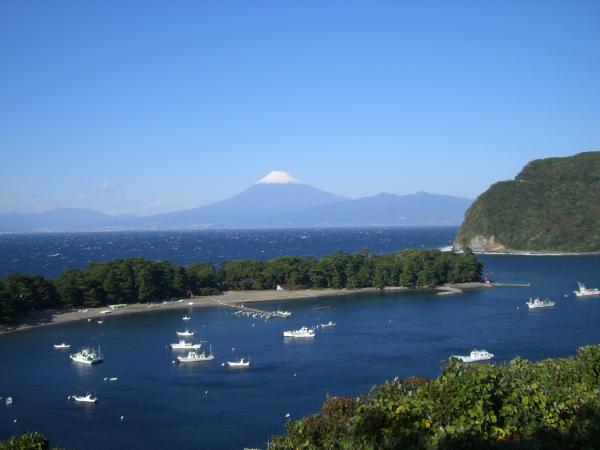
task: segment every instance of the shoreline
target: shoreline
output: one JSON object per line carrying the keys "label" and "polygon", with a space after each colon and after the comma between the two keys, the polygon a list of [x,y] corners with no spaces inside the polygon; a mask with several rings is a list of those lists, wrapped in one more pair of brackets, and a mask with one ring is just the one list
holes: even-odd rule
{"label": "shoreline", "polygon": [[139,303],[129,304],[121,308],[113,310],[107,314],[101,313],[111,308],[107,306],[67,311],[55,310],[43,310],[33,312],[17,325],[0,325],[0,335],[24,331],[41,327],[64,324],[89,319],[97,319],[125,315],[146,313],[167,310],[179,310],[200,307],[236,306],[240,304],[279,301],[305,300],[317,298],[345,297],[349,295],[400,292],[436,291],[440,293],[461,293],[467,290],[477,290],[503,286],[499,284],[488,284],[477,282],[468,283],[448,284],[439,286],[423,288],[411,288],[399,286],[381,289],[373,287],[354,289],[310,289],[283,291],[269,290],[247,291],[226,291],[220,295],[197,297],[166,303]]}
{"label": "shoreline", "polygon": [[[551,251],[547,250],[543,251],[537,251],[533,250],[529,251],[523,250],[504,250],[500,251],[484,250],[477,250],[471,249],[475,255],[505,255],[528,256],[577,256],[596,255],[600,255],[600,251],[592,252],[571,252]],[[459,253],[464,251],[461,249],[453,249],[452,251]]]}

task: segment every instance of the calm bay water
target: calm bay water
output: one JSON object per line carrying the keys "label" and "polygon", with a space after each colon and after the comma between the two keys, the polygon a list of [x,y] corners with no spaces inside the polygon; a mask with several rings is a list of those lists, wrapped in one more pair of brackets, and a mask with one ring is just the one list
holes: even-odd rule
{"label": "calm bay water", "polygon": [[[173,365],[174,353],[165,346],[176,341],[175,331],[185,328],[181,318],[186,311],[157,311],[148,314],[106,318],[104,324],[80,322],[0,336],[0,395],[13,395],[13,406],[0,406],[0,438],[28,430],[41,431],[56,446],[80,449],[144,448],[219,449],[263,448],[270,434],[282,432],[288,412],[293,419],[317,411],[326,395],[357,395],[389,378],[413,375],[435,377],[448,355],[468,353],[472,348],[484,348],[494,353],[499,364],[519,355],[532,359],[572,355],[578,346],[600,342],[600,298],[576,299],[572,293],[578,280],[600,287],[600,256],[481,256],[492,279],[509,282],[532,282],[532,288],[489,289],[452,296],[437,296],[430,292],[402,294],[387,293],[258,305],[265,310],[284,308],[293,312],[292,319],[268,321],[232,316],[230,310],[215,308],[193,309],[190,327],[211,344],[216,356],[215,362],[190,365]],[[77,348],[84,345],[101,345],[106,361],[94,367],[82,367],[68,360],[68,352],[52,349],[52,344],[65,340]],[[338,323],[336,327],[319,330],[313,342],[283,340],[282,330],[331,321]],[[555,308],[529,312],[523,304],[531,296],[547,295],[557,301]],[[100,400],[96,406],[69,403],[67,395],[95,390]],[[250,355],[251,368],[239,370],[221,368],[222,361]],[[103,377],[119,377],[116,383],[106,383]],[[429,246],[428,240],[416,244]]]}

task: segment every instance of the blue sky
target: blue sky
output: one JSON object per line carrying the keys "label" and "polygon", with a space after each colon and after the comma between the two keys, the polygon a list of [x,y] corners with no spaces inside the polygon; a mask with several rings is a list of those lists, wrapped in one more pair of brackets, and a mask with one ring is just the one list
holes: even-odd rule
{"label": "blue sky", "polygon": [[149,214],[207,204],[235,194],[273,170],[286,170],[309,184],[347,197],[423,191],[475,197],[495,181],[512,178],[531,159],[600,149],[600,2],[596,1],[306,1],[47,1],[7,0],[0,2],[0,211],[37,211],[68,206],[97,208],[108,212]]}

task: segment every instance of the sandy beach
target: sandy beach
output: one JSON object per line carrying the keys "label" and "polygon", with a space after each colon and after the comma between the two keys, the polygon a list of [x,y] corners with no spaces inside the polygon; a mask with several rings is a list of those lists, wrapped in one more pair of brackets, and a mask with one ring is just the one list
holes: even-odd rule
{"label": "sandy beach", "polygon": [[258,303],[263,302],[311,299],[322,297],[342,297],[350,295],[386,292],[408,292],[422,290],[436,290],[440,292],[458,293],[467,290],[497,287],[493,284],[473,283],[461,283],[428,288],[387,287],[383,290],[377,288],[345,289],[312,289],[279,291],[273,290],[247,291],[227,291],[219,295],[198,297],[165,303],[144,304],[138,303],[126,305],[109,313],[102,313],[111,309],[107,306],[69,311],[53,310],[34,311],[18,325],[0,325],[0,335],[40,327],[67,323],[82,320],[93,319],[97,320],[121,315],[145,313],[156,311],[171,310],[185,310],[191,307],[196,308]]}

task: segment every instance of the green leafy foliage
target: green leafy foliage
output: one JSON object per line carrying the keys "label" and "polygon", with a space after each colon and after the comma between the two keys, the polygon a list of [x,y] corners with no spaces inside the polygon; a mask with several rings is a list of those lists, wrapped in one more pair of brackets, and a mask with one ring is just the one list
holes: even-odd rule
{"label": "green leafy foliage", "polygon": [[49,442],[44,437],[37,433],[28,432],[16,437],[15,436],[11,437],[5,441],[0,442],[0,450],[49,450]]}
{"label": "green leafy foliage", "polygon": [[457,361],[449,361],[438,378],[428,382],[422,379],[412,378],[387,382],[359,399],[328,398],[319,413],[287,424],[285,434],[273,437],[269,448],[273,450],[292,449],[502,449],[595,449],[600,441],[600,345],[579,348],[577,357],[566,359],[549,359],[534,364],[518,357],[505,367],[486,364],[469,366]]}
{"label": "green leafy foliage", "polygon": [[482,266],[472,253],[459,254],[442,252],[438,250],[407,250],[387,255],[372,255],[366,250],[353,254],[339,252],[317,259],[312,257],[284,256],[267,261],[249,260],[225,261],[218,269],[210,263],[199,263],[183,267],[164,261],[152,262],[139,258],[93,263],[85,270],[66,270],[55,281],[47,280],[40,276],[13,274],[0,281],[0,323],[14,322],[28,312],[36,309],[55,308],[67,309],[104,306],[110,304],[152,302],[195,295],[213,295],[225,290],[250,290],[273,289],[278,285],[284,285],[291,289],[308,288],[351,288],[397,286],[432,286],[445,283],[480,281]]}
{"label": "green leafy foliage", "polygon": [[456,242],[461,247],[473,247],[478,235],[489,240],[492,236],[495,242],[510,250],[533,251],[569,251],[600,252],[600,152],[586,152],[571,157],[542,159],[530,162],[513,181],[505,181],[494,184],[474,202],[466,214],[464,222],[457,235]]}

